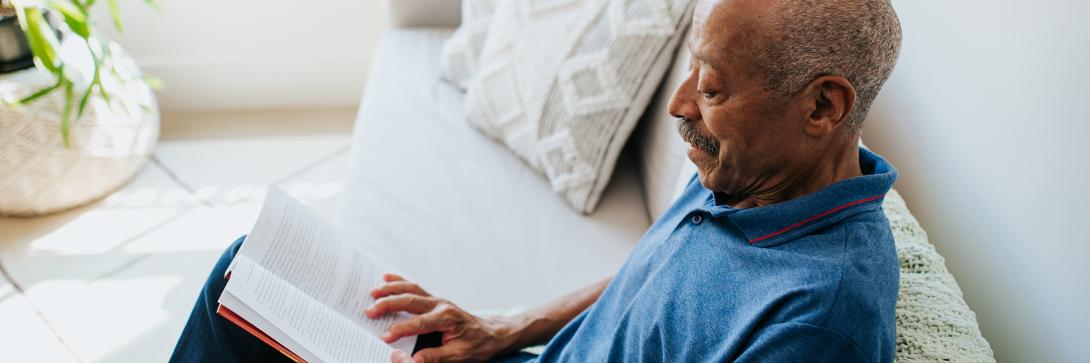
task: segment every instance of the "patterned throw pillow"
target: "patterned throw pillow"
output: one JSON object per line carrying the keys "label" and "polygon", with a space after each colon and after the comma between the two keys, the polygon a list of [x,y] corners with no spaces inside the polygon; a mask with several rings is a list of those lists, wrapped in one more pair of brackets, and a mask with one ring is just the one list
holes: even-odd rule
{"label": "patterned throw pillow", "polygon": [[441,52],[440,63],[442,77],[460,89],[465,90],[469,80],[477,70],[479,58],[483,49],[488,30],[491,24],[492,17],[498,4],[505,0],[462,0],[462,23],[445,43]]}
{"label": "patterned throw pillow", "polygon": [[503,143],[532,167],[545,175],[553,188],[576,210],[588,214],[592,212],[609,180],[621,150],[664,75],[675,50],[690,22],[693,0],[509,0],[498,2],[476,72],[468,84],[465,103],[469,121],[484,133]]}

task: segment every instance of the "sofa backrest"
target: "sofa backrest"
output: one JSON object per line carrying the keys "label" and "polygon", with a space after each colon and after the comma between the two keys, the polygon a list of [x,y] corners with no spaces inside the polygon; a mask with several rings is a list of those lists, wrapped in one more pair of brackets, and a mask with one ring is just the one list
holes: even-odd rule
{"label": "sofa backrest", "polygon": [[395,27],[457,27],[461,20],[461,0],[387,0],[386,4],[388,8],[391,25]]}

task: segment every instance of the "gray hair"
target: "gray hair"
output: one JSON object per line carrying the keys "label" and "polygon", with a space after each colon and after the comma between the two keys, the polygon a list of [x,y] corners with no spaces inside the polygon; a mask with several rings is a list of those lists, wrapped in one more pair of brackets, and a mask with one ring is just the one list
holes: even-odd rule
{"label": "gray hair", "polygon": [[860,131],[870,106],[884,83],[890,75],[898,58],[902,34],[899,20],[889,0],[781,0],[767,20],[771,34],[756,50],[755,62],[764,74],[766,87],[774,96],[782,98],[795,95],[816,78],[826,75],[839,75],[845,77],[857,91],[856,104],[845,122],[848,130],[856,133]]}

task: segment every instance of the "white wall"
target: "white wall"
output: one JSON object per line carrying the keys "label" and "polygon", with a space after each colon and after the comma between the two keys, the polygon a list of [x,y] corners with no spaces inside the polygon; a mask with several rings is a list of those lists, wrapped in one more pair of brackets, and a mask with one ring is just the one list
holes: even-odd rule
{"label": "white wall", "polygon": [[938,0],[893,0],[904,29],[903,49],[897,69],[874,107],[864,135],[867,144],[888,157],[901,172],[897,184],[959,282],[1000,362],[1090,362],[1090,211],[1090,46],[1090,3],[1084,1]]}
{"label": "white wall", "polygon": [[[378,0],[312,0],[304,1],[270,0],[160,0],[162,12],[158,14],[138,0],[121,0],[126,30],[118,39],[135,58],[147,74],[162,78],[167,86],[158,96],[165,111],[181,111],[240,108],[338,106],[354,105],[359,101],[368,64],[376,40],[386,26],[386,2]],[[100,1],[97,11],[99,28],[113,33],[104,1]]]}

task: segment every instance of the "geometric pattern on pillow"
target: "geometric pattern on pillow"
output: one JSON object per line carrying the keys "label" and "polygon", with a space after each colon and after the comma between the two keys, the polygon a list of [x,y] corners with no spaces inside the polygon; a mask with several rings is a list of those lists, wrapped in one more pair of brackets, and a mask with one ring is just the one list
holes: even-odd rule
{"label": "geometric pattern on pillow", "polygon": [[468,121],[485,134],[503,143],[515,154],[548,179],[552,188],[576,210],[588,214],[593,211],[612,173],[621,150],[663,76],[671,57],[691,18],[692,0],[508,0],[498,2],[476,71],[469,81],[465,102]]}
{"label": "geometric pattern on pillow", "polygon": [[461,23],[444,44],[440,55],[440,67],[442,77],[460,89],[465,90],[471,77],[475,74],[495,9],[502,0],[462,0]]}

